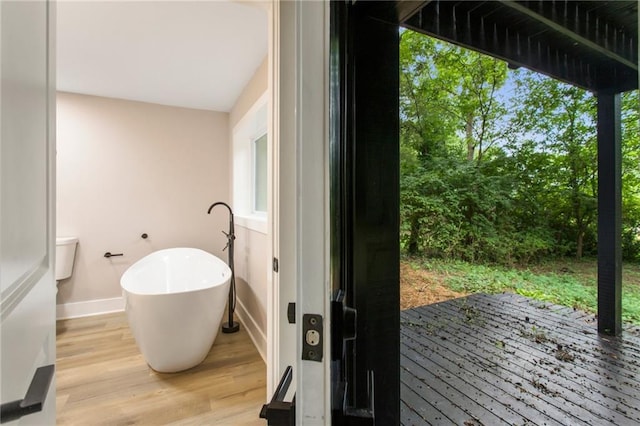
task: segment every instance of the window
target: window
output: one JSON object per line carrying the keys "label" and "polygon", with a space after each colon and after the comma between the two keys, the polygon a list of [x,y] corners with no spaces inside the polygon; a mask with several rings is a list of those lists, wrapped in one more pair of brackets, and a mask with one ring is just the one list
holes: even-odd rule
{"label": "window", "polygon": [[267,210],[269,191],[268,187],[269,147],[269,136],[267,132],[267,98],[265,94],[255,103],[234,127],[232,132],[233,174],[233,183],[232,188],[234,212],[237,224],[259,232],[267,233]]}
{"label": "window", "polygon": [[261,213],[266,214],[267,210],[267,135],[266,133],[254,140],[253,145],[253,211],[256,213]]}

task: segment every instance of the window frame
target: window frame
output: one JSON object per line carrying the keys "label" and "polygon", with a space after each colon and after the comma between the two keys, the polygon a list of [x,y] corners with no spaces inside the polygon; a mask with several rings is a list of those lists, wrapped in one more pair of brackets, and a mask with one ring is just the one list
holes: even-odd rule
{"label": "window frame", "polygon": [[[230,193],[233,204],[235,224],[266,235],[268,230],[268,206],[270,194],[269,179],[269,172],[271,157],[271,136],[268,131],[268,95],[266,91],[254,102],[234,125],[230,132],[231,142],[230,154],[232,167]],[[267,180],[266,184],[267,198],[267,211],[255,211],[255,142],[266,134],[267,138]]]}

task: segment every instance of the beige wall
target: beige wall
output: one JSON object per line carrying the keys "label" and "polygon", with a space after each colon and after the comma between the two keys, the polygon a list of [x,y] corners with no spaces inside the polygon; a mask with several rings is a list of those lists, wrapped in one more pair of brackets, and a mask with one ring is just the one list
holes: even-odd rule
{"label": "beige wall", "polygon": [[[268,257],[268,244],[269,240],[267,234],[252,230],[241,224],[245,222],[239,217],[236,221],[235,263],[236,281],[238,299],[237,310],[238,315],[249,332],[262,356],[266,361],[266,346],[267,316],[266,312],[267,296],[267,279],[270,272],[270,261]],[[233,141],[232,132],[235,127],[259,98],[267,91],[268,66],[266,56],[261,65],[257,70],[232,109],[229,115],[229,143],[231,148]],[[231,157],[230,164],[234,164]]]}
{"label": "beige wall", "polygon": [[266,56],[261,64],[255,72],[250,82],[246,85],[229,114],[229,128],[231,132],[235,126],[239,122],[258,99],[264,94],[267,89],[268,75],[268,59]]}
{"label": "beige wall", "polygon": [[[59,284],[57,303],[63,304],[121,297],[119,278],[129,265],[151,252],[167,247],[186,246],[205,249],[226,260],[226,252],[221,251],[227,241],[220,231],[228,228],[228,216],[221,211],[207,216],[208,205],[216,201],[229,199],[229,114],[58,92],[57,109],[57,236],[73,235],[80,239],[73,276]],[[123,257],[103,258],[105,252],[124,253]],[[149,239],[141,239],[141,233],[148,233]]]}

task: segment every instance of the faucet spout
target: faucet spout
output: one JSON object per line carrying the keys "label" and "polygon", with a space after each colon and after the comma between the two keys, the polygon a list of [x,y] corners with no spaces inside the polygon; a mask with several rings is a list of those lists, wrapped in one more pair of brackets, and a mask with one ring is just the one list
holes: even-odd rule
{"label": "faucet spout", "polygon": [[230,215],[233,215],[232,209],[231,208],[227,203],[219,201],[220,202],[216,202],[211,205],[208,210],[207,213],[210,214],[213,208],[218,205],[222,205],[226,207],[228,210]]}

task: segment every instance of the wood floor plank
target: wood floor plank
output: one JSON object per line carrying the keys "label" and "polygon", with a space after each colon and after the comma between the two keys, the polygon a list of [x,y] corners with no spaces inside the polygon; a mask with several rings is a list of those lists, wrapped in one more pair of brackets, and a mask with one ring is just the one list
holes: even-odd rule
{"label": "wood floor plank", "polygon": [[[441,363],[446,370],[436,371],[446,380],[447,376],[454,377],[465,382],[458,385],[458,389],[463,395],[460,400],[470,399],[476,402],[479,406],[471,412],[484,411],[484,406],[480,405],[481,401],[474,395],[479,391],[484,394],[490,395],[494,398],[488,404],[492,406],[504,405],[510,410],[518,413],[525,419],[537,419],[536,424],[557,425],[571,424],[576,418],[564,412],[561,407],[545,404],[540,398],[536,389],[528,381],[513,379],[516,375],[514,371],[506,368],[487,368],[482,362],[477,353],[451,347],[442,347],[438,341],[442,337],[424,338],[415,335],[407,330],[402,331],[412,340],[404,340],[403,352],[409,357],[413,357],[417,354],[424,353],[423,359],[431,358]],[[435,347],[439,349],[435,351],[428,351],[422,348]],[[415,359],[427,365],[421,358]],[[504,422],[492,424],[510,424]],[[497,406],[492,408],[497,411]],[[411,338],[416,336],[418,340]]]}
{"label": "wood floor plank", "polygon": [[[610,387],[614,386],[619,389],[624,388],[628,384],[633,387],[632,394],[636,394],[640,386],[640,379],[637,374],[639,364],[637,358],[640,354],[640,350],[631,345],[623,346],[616,346],[616,340],[594,335],[585,335],[582,328],[577,328],[571,334],[546,314],[545,321],[534,320],[533,313],[529,313],[529,322],[513,322],[514,314],[503,306],[497,308],[501,312],[496,314],[496,308],[491,306],[485,307],[478,303],[474,305],[482,316],[490,316],[496,327],[492,330],[486,327],[481,327],[482,334],[497,340],[503,338],[508,339],[528,347],[527,351],[540,352],[554,351],[560,345],[567,350],[573,352],[574,358],[571,363],[562,363],[563,367],[580,370],[577,375],[581,378],[592,378],[595,383],[607,383]],[[448,309],[449,315],[455,314],[450,307],[442,306],[438,308]],[[627,377],[628,380],[620,380],[620,377]]]}
{"label": "wood floor plank", "polygon": [[[614,388],[621,393],[633,396],[638,394],[639,385],[633,383],[633,378],[619,380],[627,374],[611,363],[604,363],[590,358],[599,348],[576,343],[564,338],[557,338],[554,330],[539,327],[535,329],[535,334],[531,329],[514,326],[512,321],[502,321],[495,317],[491,320],[494,326],[467,324],[460,322],[452,323],[449,327],[448,333],[457,330],[464,338],[464,343],[474,348],[479,346],[491,356],[500,357],[506,351],[516,351],[518,359],[533,367],[541,367],[539,360],[544,360],[542,366],[552,371],[552,367],[570,370],[574,378],[572,386],[603,391]],[[549,355],[557,353],[559,343],[567,354],[571,352],[573,359],[569,362],[562,362]],[[439,317],[452,316],[457,313],[441,305],[438,309]]]}
{"label": "wood floor plank", "polygon": [[[402,394],[402,400],[419,414],[419,416],[428,421],[432,421],[437,424],[445,421],[449,421],[455,424],[461,424],[469,418],[468,413],[453,403],[443,395],[437,392],[428,384],[421,381],[412,374],[410,370],[401,367],[400,375],[401,381],[401,391],[404,386],[405,390]],[[408,388],[412,392],[407,392]]]}
{"label": "wood floor plank", "polygon": [[200,365],[180,373],[158,373],[149,368],[138,350],[123,312],[92,317],[57,321],[57,369],[56,376],[57,398],[57,425],[265,425],[265,421],[258,418],[259,411],[266,400],[266,367],[245,330],[232,334],[219,334],[208,356]]}
{"label": "wood floor plank", "polygon": [[[401,401],[401,424],[408,426],[426,426],[444,421],[451,421],[447,418],[444,418],[442,413],[423,398],[425,397],[414,391],[412,387],[400,382],[402,398]],[[431,418],[431,422],[427,421],[426,418]],[[438,413],[438,416],[434,416],[433,413]]]}
{"label": "wood floor plank", "polygon": [[[585,379],[590,370],[574,368],[574,361],[568,362],[558,361],[553,355],[556,344],[547,345],[541,350],[536,347],[526,345],[531,341],[519,338],[517,333],[511,337],[507,334],[498,334],[502,327],[495,327],[490,324],[466,326],[461,322],[456,322],[451,328],[446,344],[455,344],[458,350],[465,350],[480,358],[477,364],[485,360],[497,360],[497,366],[513,371],[513,375],[521,378],[520,382],[534,384],[537,388],[544,387],[545,393],[544,398],[554,403],[559,398],[566,400],[577,418],[588,419],[594,415],[617,424],[623,424],[632,420],[626,415],[637,410],[626,401],[637,396],[637,391],[630,387],[627,394],[620,392],[618,388],[623,386],[624,381],[611,378],[612,383],[618,383],[618,387],[612,388],[613,384],[607,385],[599,383],[597,379],[590,381]],[[623,415],[610,408],[619,406],[628,413]],[[494,342],[506,342],[504,347],[497,347]],[[593,417],[594,422],[603,421]],[[564,389],[573,389],[565,393]],[[455,310],[449,314],[454,315]]]}
{"label": "wood floor plank", "polygon": [[[484,295],[480,294],[403,311],[401,315],[401,366],[432,387],[424,398],[426,402],[434,391],[447,396],[450,403],[481,420],[488,409],[503,419],[495,424],[528,424],[550,424],[554,423],[584,425],[615,424],[640,424],[640,337],[634,328],[627,328],[622,337],[605,337],[597,334],[593,316],[545,303],[537,303],[518,295]],[[431,406],[431,410],[415,413],[429,422],[437,416],[444,420],[452,408],[449,404],[441,412],[439,404]],[[417,418],[405,411],[416,408],[407,402],[403,418],[413,419]],[[415,393],[421,394],[421,388],[412,386],[411,400],[416,401]],[[441,385],[447,381],[455,388],[454,392]],[[558,356],[563,350],[569,355],[563,358]],[[437,424],[459,424],[443,420]],[[507,418],[514,413],[522,417]],[[471,401],[479,405],[475,409]]]}

